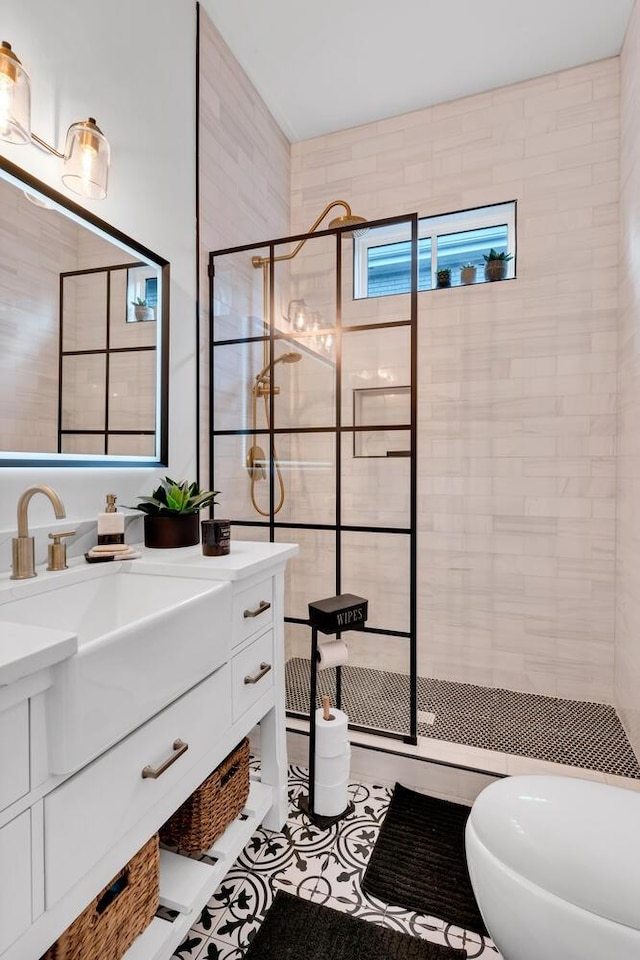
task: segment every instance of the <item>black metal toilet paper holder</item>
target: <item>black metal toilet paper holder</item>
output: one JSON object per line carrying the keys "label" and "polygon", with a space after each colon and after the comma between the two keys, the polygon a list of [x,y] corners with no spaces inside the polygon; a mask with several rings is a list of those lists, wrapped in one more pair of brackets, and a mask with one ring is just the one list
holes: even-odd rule
{"label": "black metal toilet paper holder", "polygon": [[[347,816],[355,809],[351,800],[344,811],[334,816],[324,816],[316,813],[314,808],[315,796],[316,711],[317,689],[317,675],[319,654],[318,645],[318,632],[328,635],[335,635],[339,638],[342,631],[364,628],[368,615],[368,600],[351,594],[341,594],[308,604],[309,622],[312,629],[310,670],[308,795],[300,798],[298,805],[308,818],[321,829],[327,829]],[[340,709],[341,697],[341,668],[336,666],[336,705]]]}

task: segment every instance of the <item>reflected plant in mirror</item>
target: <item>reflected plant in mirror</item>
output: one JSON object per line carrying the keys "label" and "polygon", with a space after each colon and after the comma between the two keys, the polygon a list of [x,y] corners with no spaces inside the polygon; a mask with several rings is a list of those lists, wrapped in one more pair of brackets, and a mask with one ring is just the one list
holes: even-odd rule
{"label": "reflected plant in mirror", "polygon": [[0,428],[0,466],[41,465],[55,466],[120,464],[134,466],[155,466],[167,463],[169,263],[0,156]]}

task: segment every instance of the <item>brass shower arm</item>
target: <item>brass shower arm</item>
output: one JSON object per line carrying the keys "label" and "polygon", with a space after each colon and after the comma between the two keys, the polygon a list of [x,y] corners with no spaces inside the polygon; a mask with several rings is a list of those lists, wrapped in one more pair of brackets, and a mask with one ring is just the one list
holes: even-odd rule
{"label": "brass shower arm", "polygon": [[[344,217],[337,218],[338,221],[345,220],[347,224],[354,218],[359,222],[365,222],[364,218],[356,217],[352,214],[351,207],[346,201],[338,199],[330,202],[324,209],[320,215],[307,231],[307,234],[312,234],[317,228],[330,210],[337,206],[342,206],[345,211]],[[271,258],[267,257],[254,256],[251,261],[254,268],[264,267],[271,262],[279,262],[294,259],[309,238],[305,236],[298,243],[292,252]]]}

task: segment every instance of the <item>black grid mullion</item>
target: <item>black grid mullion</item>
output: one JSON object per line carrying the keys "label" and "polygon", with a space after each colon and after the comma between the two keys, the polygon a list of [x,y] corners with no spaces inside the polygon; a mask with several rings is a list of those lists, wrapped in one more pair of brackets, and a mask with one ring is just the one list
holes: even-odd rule
{"label": "black grid mullion", "polygon": [[[270,461],[270,512],[267,520],[232,520],[233,526],[269,529],[269,539],[274,542],[277,529],[326,531],[335,534],[335,577],[336,593],[341,593],[343,582],[342,559],[342,534],[346,532],[405,536],[409,538],[410,562],[409,631],[399,631],[370,626],[363,629],[365,633],[407,639],[409,644],[410,690],[410,727],[408,736],[391,731],[374,731],[390,738],[417,743],[417,603],[416,594],[417,572],[417,447],[417,244],[418,218],[415,214],[376,222],[372,225],[400,223],[410,224],[412,244],[412,279],[409,320],[343,325],[342,300],[342,245],[345,228],[324,231],[215,251],[210,254],[210,363],[213,371],[213,353],[216,347],[268,341],[271,379],[272,384],[275,341],[304,342],[307,332],[289,334],[275,329],[275,247],[280,244],[334,234],[336,241],[336,319],[334,328],[325,328],[335,334],[335,425],[322,427],[277,427],[274,423],[274,394],[269,397],[270,423],[265,429],[215,430],[211,412],[210,473],[213,488],[214,464],[214,439],[219,436],[249,436],[255,433],[269,437]],[[342,387],[343,337],[352,333],[370,333],[396,327],[409,327],[411,348],[411,416],[408,424],[350,426],[342,424]],[[342,436],[378,429],[409,432],[411,438],[410,461],[410,527],[382,527],[371,525],[351,525],[342,523]],[[278,520],[274,513],[275,489],[276,436],[299,434],[334,434],[336,455],[335,487],[336,497],[335,524],[308,523]],[[215,257],[248,252],[269,248],[268,263],[263,269],[268,270],[269,337],[246,337],[214,341],[213,291]],[[286,623],[308,625],[308,620],[286,616]],[[214,381],[212,375],[209,403],[212,412]]]}

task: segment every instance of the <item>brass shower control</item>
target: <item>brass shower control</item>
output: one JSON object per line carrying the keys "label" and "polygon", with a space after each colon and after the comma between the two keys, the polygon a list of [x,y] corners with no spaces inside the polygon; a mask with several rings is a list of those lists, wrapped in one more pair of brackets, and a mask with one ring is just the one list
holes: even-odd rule
{"label": "brass shower control", "polygon": [[277,385],[271,386],[270,381],[268,380],[258,382],[253,386],[254,396],[259,397],[264,397],[266,398],[272,395],[276,396],[280,394],[281,390],[280,386]]}
{"label": "brass shower control", "polygon": [[53,532],[49,533],[48,536],[53,542],[48,546],[48,562],[47,571],[59,571],[67,568],[66,557],[66,544],[61,542],[61,538],[75,535],[76,530]]}

